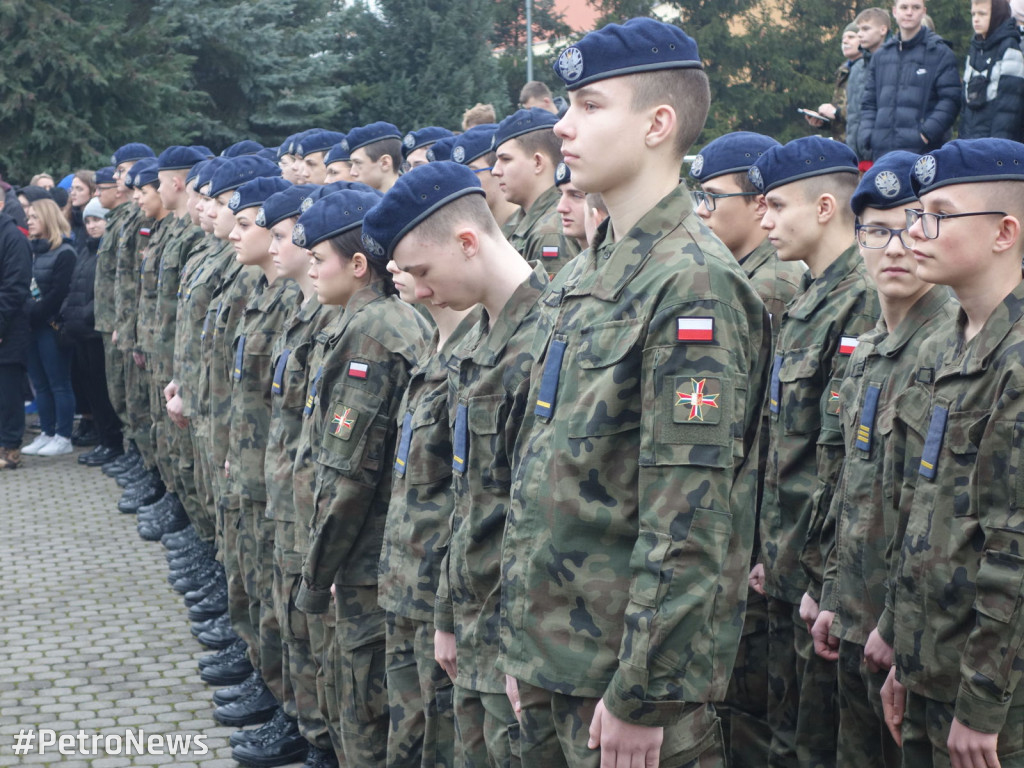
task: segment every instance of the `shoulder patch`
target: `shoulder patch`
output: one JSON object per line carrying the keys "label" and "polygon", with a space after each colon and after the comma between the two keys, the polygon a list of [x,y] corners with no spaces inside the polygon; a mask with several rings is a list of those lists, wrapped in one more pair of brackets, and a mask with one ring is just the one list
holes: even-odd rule
{"label": "shoulder patch", "polygon": [[541,254],[543,258],[551,259],[559,257],[559,250],[558,246],[542,246],[542,250]]}
{"label": "shoulder patch", "polygon": [[356,361],[350,361],[348,368],[348,376],[351,377],[361,379],[366,379],[368,376],[369,367],[367,363]]}
{"label": "shoulder patch", "polygon": [[705,343],[714,342],[714,317],[677,317],[677,341]]}
{"label": "shoulder patch", "polygon": [[358,412],[351,408],[341,404],[335,408],[332,414],[332,418],[328,427],[328,434],[341,440],[349,440],[359,417]]}
{"label": "shoulder patch", "polygon": [[841,336],[838,353],[842,355],[851,355],[858,345],[858,341],[857,337],[847,336]]}
{"label": "shoulder patch", "polygon": [[720,399],[722,390],[721,381],[716,378],[707,377],[700,379],[682,377],[677,380],[674,394],[675,402],[673,413],[673,421],[677,423],[689,423],[718,424],[721,417]]}

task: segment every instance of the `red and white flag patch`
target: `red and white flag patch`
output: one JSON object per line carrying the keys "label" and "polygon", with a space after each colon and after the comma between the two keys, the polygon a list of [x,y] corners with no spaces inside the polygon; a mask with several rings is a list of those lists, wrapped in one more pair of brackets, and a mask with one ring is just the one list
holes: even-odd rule
{"label": "red and white flag patch", "polygon": [[557,258],[559,255],[559,250],[558,246],[542,246],[542,252],[541,254],[543,258]]}
{"label": "red and white flag patch", "polygon": [[348,376],[361,379],[366,379],[368,375],[368,364],[360,362],[350,361],[348,369]]}
{"label": "red and white flag patch", "polygon": [[677,322],[677,340],[689,342],[712,342],[714,338],[714,317],[678,317]]}
{"label": "red and white flag patch", "polygon": [[857,337],[846,336],[842,336],[840,341],[839,350],[839,354],[846,355],[851,355],[858,345],[858,341]]}

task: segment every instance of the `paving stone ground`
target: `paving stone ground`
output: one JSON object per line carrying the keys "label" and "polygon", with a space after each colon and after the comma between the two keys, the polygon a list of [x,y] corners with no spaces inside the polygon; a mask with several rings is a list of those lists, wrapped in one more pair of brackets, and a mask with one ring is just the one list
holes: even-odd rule
{"label": "paving stone ground", "polygon": [[[192,638],[182,598],[169,586],[163,546],[139,539],[134,516],[116,511],[120,488],[98,470],[78,465],[75,454],[53,458],[24,457],[21,469],[0,472],[0,767],[53,763],[70,768],[164,765],[234,768],[227,739],[234,729],[217,725],[212,719],[211,688],[199,680],[196,660],[207,652]],[[106,754],[100,741],[98,755],[60,754],[55,745],[39,755],[38,744],[29,754],[15,755],[12,747],[22,729],[51,729],[62,734],[120,735],[123,742],[126,730],[152,735],[204,736],[207,754]]]}

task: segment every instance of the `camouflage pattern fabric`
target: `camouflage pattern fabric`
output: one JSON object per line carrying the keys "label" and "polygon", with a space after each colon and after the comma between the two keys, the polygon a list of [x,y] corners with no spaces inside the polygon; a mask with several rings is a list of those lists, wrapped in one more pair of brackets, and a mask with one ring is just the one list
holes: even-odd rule
{"label": "camouflage pattern fabric", "polygon": [[550,277],[556,274],[579,253],[580,249],[576,240],[565,236],[562,231],[561,216],[556,209],[560,199],[560,190],[553,185],[538,197],[526,213],[520,208],[503,227],[503,232],[508,240],[527,262],[540,262]]}

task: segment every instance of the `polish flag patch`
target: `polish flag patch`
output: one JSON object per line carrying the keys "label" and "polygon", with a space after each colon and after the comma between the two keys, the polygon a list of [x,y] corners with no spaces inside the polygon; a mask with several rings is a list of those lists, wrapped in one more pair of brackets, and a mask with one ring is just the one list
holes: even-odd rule
{"label": "polish flag patch", "polygon": [[542,254],[541,254],[543,258],[557,258],[559,255],[559,248],[556,246],[542,246]]}
{"label": "polish flag patch", "polygon": [[361,379],[366,379],[368,375],[368,364],[360,362],[353,362],[355,361],[349,363],[348,372],[348,376]]}
{"label": "polish flag patch", "polygon": [[677,340],[687,342],[712,342],[714,338],[714,317],[678,317],[677,322]]}
{"label": "polish flag patch", "polygon": [[147,227],[143,227],[139,229],[139,234],[144,237],[150,237],[152,233],[152,229]]}
{"label": "polish flag patch", "polygon": [[856,337],[846,336],[842,336],[840,341],[839,350],[839,354],[846,355],[852,355],[858,344],[858,340]]}

